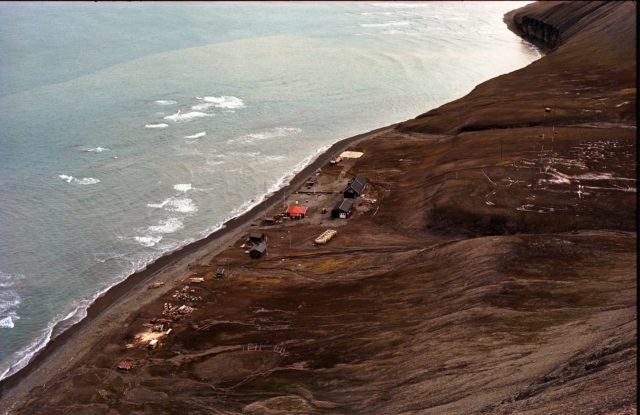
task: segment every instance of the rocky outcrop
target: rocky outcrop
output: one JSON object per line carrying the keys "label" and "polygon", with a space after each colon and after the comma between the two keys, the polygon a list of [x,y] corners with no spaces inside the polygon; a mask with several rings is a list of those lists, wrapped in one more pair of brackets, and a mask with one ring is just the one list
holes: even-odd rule
{"label": "rocky outcrop", "polygon": [[[634,2],[569,2],[543,2],[533,3],[505,15],[505,21],[510,29],[549,53],[526,67],[490,80],[479,85],[467,95],[398,125],[398,130],[405,132],[457,134],[461,132],[547,125],[578,124],[608,120],[620,123],[635,123],[636,105],[636,7]],[[545,112],[543,108],[552,108],[551,112]]]}
{"label": "rocky outcrop", "polygon": [[530,41],[532,43],[542,46],[546,49],[554,49],[561,43],[560,31],[555,27],[535,18],[528,16],[524,16],[518,26],[519,30],[523,33],[523,37]]}

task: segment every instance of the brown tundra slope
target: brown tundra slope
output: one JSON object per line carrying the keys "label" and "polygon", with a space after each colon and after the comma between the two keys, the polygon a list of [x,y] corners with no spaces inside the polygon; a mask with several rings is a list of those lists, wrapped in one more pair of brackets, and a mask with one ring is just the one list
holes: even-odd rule
{"label": "brown tundra slope", "polygon": [[[237,244],[216,256],[192,265],[191,270],[206,279],[196,289],[195,312],[172,324],[172,331],[155,350],[124,347],[172,299],[170,291],[162,298],[131,313],[125,327],[107,332],[68,368],[10,405],[12,414],[271,414],[316,413],[339,414],[636,414],[637,293],[636,276],[636,2],[551,2],[528,5],[504,17],[510,28],[550,52],[527,67],[483,83],[466,96],[353,146],[366,154],[354,164],[324,169],[319,181],[329,182],[358,172],[370,178],[368,194],[378,200],[371,206],[363,206],[338,229],[338,237],[323,247],[312,247],[311,240],[328,225],[302,221],[298,224],[264,227],[271,240],[267,257],[251,261]],[[230,278],[213,279],[210,272],[220,263],[233,263]],[[136,363],[132,371],[118,372],[114,366],[124,358]]]}

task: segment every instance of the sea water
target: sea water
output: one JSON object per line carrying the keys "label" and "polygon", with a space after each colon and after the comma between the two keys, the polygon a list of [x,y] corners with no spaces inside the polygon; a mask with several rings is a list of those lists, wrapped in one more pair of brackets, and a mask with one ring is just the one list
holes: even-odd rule
{"label": "sea water", "polygon": [[160,256],[211,233],[283,185],[323,150],[342,138],[413,117],[469,92],[477,83],[524,66],[540,55],[508,30],[502,21],[503,13],[523,5],[517,2],[351,3],[0,3],[0,379],[15,373],[60,330],[84,317],[85,308],[101,293]]}

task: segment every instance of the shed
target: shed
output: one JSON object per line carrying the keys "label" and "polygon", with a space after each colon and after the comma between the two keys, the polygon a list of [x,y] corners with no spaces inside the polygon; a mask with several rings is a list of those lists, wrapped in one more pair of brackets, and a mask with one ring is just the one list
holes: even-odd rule
{"label": "shed", "polygon": [[358,175],[348,183],[347,187],[343,190],[344,197],[352,199],[362,195],[367,185],[367,180],[362,176]]}
{"label": "shed", "polygon": [[347,218],[352,212],[354,201],[353,199],[346,198],[336,204],[330,215],[334,218]]}
{"label": "shed", "polygon": [[249,236],[249,241],[255,244],[257,244],[261,242],[266,241],[266,235],[262,233],[251,233]]}
{"label": "shed", "polygon": [[340,154],[341,159],[342,158],[360,158],[364,154],[363,152],[353,151],[345,151]]}
{"label": "shed", "polygon": [[256,245],[251,248],[249,253],[251,258],[257,259],[260,258],[265,253],[267,248],[267,244],[264,242],[260,242],[260,243]]}
{"label": "shed", "polygon": [[302,219],[306,216],[307,212],[307,207],[295,205],[287,207],[287,216],[292,219]]}
{"label": "shed", "polygon": [[327,243],[329,241],[336,235],[337,231],[332,229],[327,229],[329,230],[326,230],[321,234],[314,240],[314,243],[318,245],[323,245]]}

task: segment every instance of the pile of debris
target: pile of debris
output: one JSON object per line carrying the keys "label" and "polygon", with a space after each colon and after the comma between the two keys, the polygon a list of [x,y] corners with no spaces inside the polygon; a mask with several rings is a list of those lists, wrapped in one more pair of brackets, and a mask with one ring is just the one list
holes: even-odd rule
{"label": "pile of debris", "polygon": [[[191,289],[190,285],[186,285],[180,290],[176,290],[172,296],[172,298],[179,300],[193,303],[197,301],[201,301],[203,297],[196,295],[197,293],[195,289]],[[200,280],[196,282],[201,282]]]}
{"label": "pile of debris", "polygon": [[172,303],[164,303],[163,312],[161,313],[165,316],[169,318],[173,321],[178,321],[187,315],[191,314],[196,308],[186,305],[175,306],[174,307]]}
{"label": "pile of debris", "polygon": [[123,360],[119,362],[118,361],[117,368],[118,370],[125,371],[129,371],[135,367],[135,363],[129,360]]}

